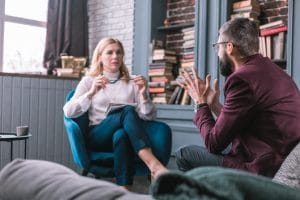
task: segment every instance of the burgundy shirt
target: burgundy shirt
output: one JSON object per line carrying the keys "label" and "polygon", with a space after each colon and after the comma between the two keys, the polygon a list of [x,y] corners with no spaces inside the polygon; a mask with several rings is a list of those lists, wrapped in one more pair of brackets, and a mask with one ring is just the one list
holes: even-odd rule
{"label": "burgundy shirt", "polygon": [[223,165],[227,167],[241,169],[263,175],[272,177],[279,168],[283,161],[292,149],[300,140],[300,94],[296,85],[289,76],[269,59],[258,54],[249,57],[248,61],[241,66],[240,69],[233,73],[227,78],[224,88],[225,102],[220,114],[216,121],[214,119],[208,106],[201,107],[196,114],[193,120],[204,139],[206,146],[211,153],[219,153],[232,142],[232,148],[228,155],[225,155]]}

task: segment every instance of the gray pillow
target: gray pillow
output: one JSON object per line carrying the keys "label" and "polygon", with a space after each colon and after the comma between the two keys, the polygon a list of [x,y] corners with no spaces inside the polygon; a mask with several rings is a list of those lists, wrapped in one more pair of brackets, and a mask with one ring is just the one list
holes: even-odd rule
{"label": "gray pillow", "polygon": [[300,143],[298,143],[298,144],[291,152],[287,157],[274,177],[273,180],[280,183],[288,185],[292,187],[299,188],[300,190]]}
{"label": "gray pillow", "polygon": [[121,188],[115,184],[91,178],[80,176],[71,170],[61,165],[46,161],[30,160],[25,160],[17,159],[5,166],[0,173],[0,199],[3,200],[49,200],[53,199],[58,200],[86,200],[109,199],[118,199],[123,200],[128,199],[152,199],[151,196],[135,194]]}

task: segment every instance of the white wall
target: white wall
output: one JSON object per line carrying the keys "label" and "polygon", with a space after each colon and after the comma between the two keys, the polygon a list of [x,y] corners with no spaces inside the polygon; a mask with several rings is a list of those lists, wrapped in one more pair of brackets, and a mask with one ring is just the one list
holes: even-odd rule
{"label": "white wall", "polygon": [[132,66],[133,39],[133,31],[134,9],[134,0],[88,0],[88,12],[89,20],[88,24],[89,28],[89,54],[91,58],[94,49],[101,38],[106,37],[113,37],[119,39],[123,43],[125,50],[125,63],[130,70]]}

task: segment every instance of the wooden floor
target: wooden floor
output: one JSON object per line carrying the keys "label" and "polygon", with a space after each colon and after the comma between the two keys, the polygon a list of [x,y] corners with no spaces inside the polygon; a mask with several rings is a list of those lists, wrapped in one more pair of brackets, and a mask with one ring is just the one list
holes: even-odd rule
{"label": "wooden floor", "polygon": [[[134,180],[134,184],[131,190],[133,192],[143,194],[149,194],[150,190],[151,184],[147,177],[135,177]],[[177,170],[176,164],[173,157],[172,156],[167,166],[168,169],[173,170]],[[108,179],[103,179],[110,182],[115,182],[114,179],[106,178]]]}

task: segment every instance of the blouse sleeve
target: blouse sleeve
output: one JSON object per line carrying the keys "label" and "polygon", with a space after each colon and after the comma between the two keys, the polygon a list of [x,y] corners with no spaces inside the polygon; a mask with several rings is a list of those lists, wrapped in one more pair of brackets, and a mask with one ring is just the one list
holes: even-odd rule
{"label": "blouse sleeve", "polygon": [[154,120],[156,117],[156,108],[149,96],[149,94],[147,94],[147,98],[145,101],[143,98],[139,93],[138,89],[135,85],[134,87],[135,93],[135,98],[137,102],[137,111],[140,118],[144,120]]}
{"label": "blouse sleeve", "polygon": [[91,100],[87,97],[87,93],[89,90],[91,86],[92,82],[92,78],[90,77],[84,77],[79,83],[72,98],[64,105],[63,109],[65,116],[71,118],[75,118],[80,116],[86,112],[89,108],[91,104]]}

